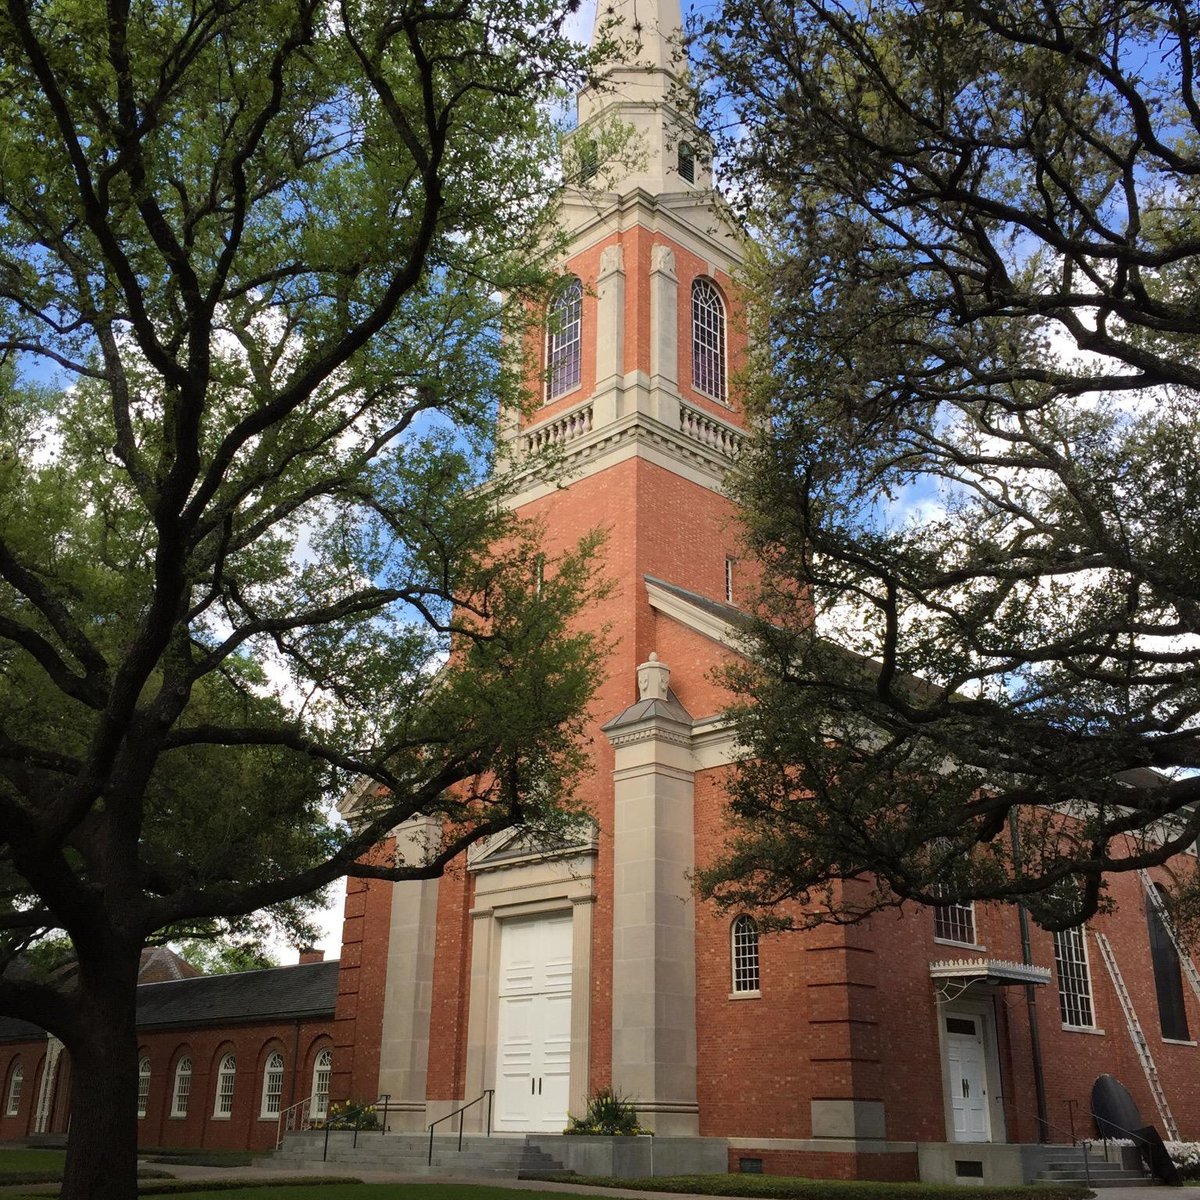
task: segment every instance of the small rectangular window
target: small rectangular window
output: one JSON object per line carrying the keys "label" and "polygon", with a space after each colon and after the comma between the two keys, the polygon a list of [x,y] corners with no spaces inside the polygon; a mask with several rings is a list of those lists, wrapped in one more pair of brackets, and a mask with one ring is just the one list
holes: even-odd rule
{"label": "small rectangular window", "polygon": [[969,945],[976,945],[976,936],[974,916],[974,902],[965,904],[951,903],[937,906],[934,910],[934,936],[939,939]]}
{"label": "small rectangular window", "polygon": [[737,559],[730,557],[726,557],[725,562],[725,598],[727,603],[734,603],[735,597],[735,574],[737,563]]}

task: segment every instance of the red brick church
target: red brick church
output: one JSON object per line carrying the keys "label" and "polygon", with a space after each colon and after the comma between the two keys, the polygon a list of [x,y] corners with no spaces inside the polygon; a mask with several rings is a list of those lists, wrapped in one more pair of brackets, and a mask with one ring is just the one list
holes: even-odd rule
{"label": "red brick church", "polygon": [[[415,1131],[492,1090],[495,1134],[555,1136],[596,1090],[610,1086],[636,1101],[642,1124],[707,1165],[791,1174],[886,1179],[1020,1178],[1020,1145],[1092,1135],[1088,1094],[1100,1073],[1117,1076],[1165,1138],[1200,1139],[1200,975],[1163,920],[1155,878],[1145,873],[1113,880],[1118,910],[1066,935],[1031,929],[1026,945],[1014,909],[960,905],[801,934],[761,934],[751,914],[722,915],[695,901],[689,873],[714,855],[724,837],[723,786],[735,749],[712,670],[735,655],[740,605],[753,581],[723,484],[744,432],[731,382],[746,348],[735,281],[742,241],[714,195],[704,140],[678,105],[679,0],[642,0],[635,11],[642,49],[605,90],[580,95],[576,155],[586,165],[588,128],[615,117],[638,131],[641,152],[636,166],[568,190],[561,216],[570,241],[542,346],[537,413],[505,434],[505,451],[518,460],[548,443],[559,448],[563,472],[552,479],[531,468],[514,505],[543,522],[549,558],[598,525],[606,531],[606,571],[618,584],[593,618],[615,631],[615,647],[594,706],[593,769],[585,786],[596,825],[575,844],[544,852],[513,832],[476,847],[438,882],[350,881],[340,961],[241,976],[240,986],[192,979],[148,987],[179,990],[171,1026],[146,1024],[146,1144],[273,1145],[272,1114],[298,1102],[316,1116],[333,1099],[388,1098],[392,1131]],[[61,1119],[38,1108],[53,1059],[44,1039],[0,1023],[0,1139],[19,1137]],[[186,996],[226,989],[204,1025]],[[187,1059],[189,1092],[178,1115],[181,1062]],[[482,1103],[466,1114],[468,1131],[487,1122]],[[633,0],[618,0],[614,11],[633,28]],[[397,841],[422,838],[422,828],[404,826]],[[260,986],[275,997],[254,1009]]]}

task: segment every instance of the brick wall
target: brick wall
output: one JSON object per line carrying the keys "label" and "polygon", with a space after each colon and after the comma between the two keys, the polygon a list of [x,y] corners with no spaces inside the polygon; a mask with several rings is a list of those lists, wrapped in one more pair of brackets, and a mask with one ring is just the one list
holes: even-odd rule
{"label": "brick wall", "polygon": [[[149,1059],[151,1070],[146,1116],[137,1122],[140,1147],[206,1147],[220,1149],[266,1149],[275,1146],[278,1118],[261,1116],[266,1058],[277,1050],[285,1060],[281,1108],[310,1096],[316,1055],[332,1044],[329,1020],[312,1018],[286,1022],[253,1022],[219,1027],[143,1032],[139,1037],[138,1056]],[[0,1108],[0,1141],[13,1140],[32,1134],[46,1045],[45,1041],[0,1044],[0,1074],[5,1088]],[[227,1117],[215,1116],[217,1072],[220,1061],[230,1052],[236,1056],[236,1070],[232,1113]],[[70,1086],[70,1063],[65,1051],[60,1057],[50,1132],[64,1132],[67,1127]],[[177,1063],[185,1056],[192,1061],[191,1087],[185,1117],[171,1117]],[[26,1072],[17,1116],[7,1117],[8,1085],[14,1060],[22,1063]]]}
{"label": "brick wall", "polygon": [[[333,1027],[334,1063],[331,1093],[333,1101],[364,1101],[377,1099],[385,983],[393,885],[385,880],[348,878],[347,882],[337,996]],[[381,862],[390,862],[394,853],[394,839],[389,838],[369,856]]]}

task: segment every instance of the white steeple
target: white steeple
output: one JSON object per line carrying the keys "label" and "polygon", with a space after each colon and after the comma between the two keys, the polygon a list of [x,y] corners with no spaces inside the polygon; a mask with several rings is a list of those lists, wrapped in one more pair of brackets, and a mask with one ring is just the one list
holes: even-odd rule
{"label": "white steeple", "polygon": [[616,52],[599,86],[584,89],[578,97],[579,137],[611,120],[633,129],[635,137],[623,156],[629,160],[627,169],[611,162],[605,164],[605,187],[624,194],[639,188],[653,195],[700,190],[711,187],[707,150],[691,116],[684,78],[687,66],[679,0],[598,0],[593,35],[593,45],[603,40],[616,45]]}

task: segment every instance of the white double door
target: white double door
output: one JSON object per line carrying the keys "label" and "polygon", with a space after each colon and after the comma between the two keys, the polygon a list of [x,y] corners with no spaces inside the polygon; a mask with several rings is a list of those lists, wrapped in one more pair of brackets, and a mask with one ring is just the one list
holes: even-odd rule
{"label": "white double door", "polygon": [[566,1125],[569,1100],[571,1036],[572,915],[568,913],[543,917],[505,921],[501,925],[495,1128],[499,1131],[560,1132]]}
{"label": "white double door", "polygon": [[984,1018],[977,1014],[946,1013],[945,1017],[948,1076],[952,1112],[954,1140],[958,1142],[985,1142],[990,1140],[990,1130],[984,1026]]}

